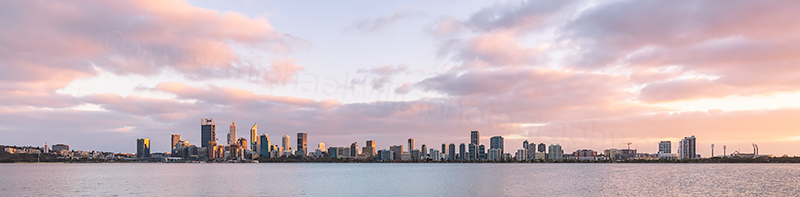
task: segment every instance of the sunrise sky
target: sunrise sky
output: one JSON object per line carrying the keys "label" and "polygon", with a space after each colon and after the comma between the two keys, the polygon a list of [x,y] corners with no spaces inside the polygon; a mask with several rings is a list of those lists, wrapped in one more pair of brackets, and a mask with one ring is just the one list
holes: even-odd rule
{"label": "sunrise sky", "polygon": [[680,138],[696,135],[699,155],[710,157],[712,143],[720,155],[724,144],[731,151],[752,152],[752,143],[759,144],[759,154],[800,155],[800,11],[800,1],[561,1],[415,0],[407,1],[180,1],[176,0],[140,1],[0,1],[0,145],[70,144],[71,149],[134,152],[137,138],[151,138],[153,152],[169,152],[170,134],[179,134],[192,144],[200,144],[200,118],[215,118],[218,139],[224,140],[231,120],[237,123],[241,137],[258,121],[259,134],[269,134],[274,143],[282,136],[306,131],[312,148],[320,141],[334,147],[374,139],[379,149],[405,144],[408,137],[437,150],[444,143],[469,143],[469,131],[480,130],[484,145],[492,135],[504,136],[507,153],[522,147],[522,141],[562,145],[566,153],[579,149],[624,148],[627,141],[640,152],[656,153],[659,140],[671,140],[675,149]]}

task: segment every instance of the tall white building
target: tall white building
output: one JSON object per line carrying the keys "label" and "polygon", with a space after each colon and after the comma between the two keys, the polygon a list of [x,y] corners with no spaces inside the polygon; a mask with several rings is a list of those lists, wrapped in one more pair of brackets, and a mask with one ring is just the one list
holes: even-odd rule
{"label": "tall white building", "polygon": [[282,148],[285,150],[289,150],[290,148],[290,136],[288,135],[284,135],[282,138]]}
{"label": "tall white building", "polygon": [[561,144],[551,144],[548,148],[548,158],[552,160],[562,160],[563,158],[563,151],[561,146],[559,145]]}
{"label": "tall white building", "polygon": [[690,136],[692,137],[686,137],[680,141],[678,149],[679,158],[682,159],[693,159],[698,158],[697,154],[696,153],[696,140],[695,136]]}
{"label": "tall white building", "polygon": [[231,125],[230,123],[230,128],[229,132],[227,136],[228,145],[231,145],[236,144],[237,136],[237,128],[234,122],[232,121]]}

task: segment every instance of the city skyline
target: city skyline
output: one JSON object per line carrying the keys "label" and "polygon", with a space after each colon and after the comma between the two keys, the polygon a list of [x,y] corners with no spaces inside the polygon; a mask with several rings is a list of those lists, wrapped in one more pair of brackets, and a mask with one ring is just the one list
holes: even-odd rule
{"label": "city skyline", "polygon": [[[671,141],[673,154],[683,138],[697,135],[696,154],[711,155],[712,143],[718,153],[749,152],[756,143],[762,154],[799,155],[800,132],[800,66],[800,47],[799,1],[750,2],[734,1],[721,6],[716,2],[700,1],[677,4],[666,1],[450,1],[343,1],[339,2],[170,0],[158,1],[139,0],[112,2],[92,0],[74,2],[5,1],[0,6],[16,12],[0,12],[4,33],[0,34],[0,96],[0,145],[70,144],[72,149],[134,152],[131,139],[149,138],[152,152],[167,152],[172,149],[170,135],[179,133],[181,140],[204,147],[211,137],[223,146],[234,119],[239,129],[229,142],[245,142],[248,150],[261,134],[269,134],[273,144],[282,145],[281,136],[289,136],[289,148],[296,149],[297,133],[308,133],[311,146],[323,141],[330,147],[343,147],[372,138],[382,150],[386,145],[402,145],[408,150],[408,138],[415,138],[414,146],[450,143],[458,150],[475,148],[464,131],[481,131],[480,140],[488,151],[490,136],[503,136],[506,153],[522,148],[523,141],[561,144],[564,151],[628,147],[654,154],[660,141]],[[221,127],[212,132],[197,132],[197,118],[212,117]]]}

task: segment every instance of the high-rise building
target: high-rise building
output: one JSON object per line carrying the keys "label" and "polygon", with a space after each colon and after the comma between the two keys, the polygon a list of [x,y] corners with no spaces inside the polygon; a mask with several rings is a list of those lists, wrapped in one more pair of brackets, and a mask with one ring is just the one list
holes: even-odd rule
{"label": "high-rise building", "polygon": [[414,138],[409,138],[408,141],[408,151],[406,151],[410,153],[410,152],[415,149],[415,143],[414,145],[415,141]]}
{"label": "high-rise building", "polygon": [[528,140],[524,140],[522,146],[524,150],[525,148],[527,152],[528,145],[528,143],[529,145]]}
{"label": "high-rise building", "polygon": [[448,159],[452,161],[455,160],[456,160],[456,148],[455,144],[451,143],[448,143]]}
{"label": "high-rise building", "polygon": [[462,142],[459,146],[459,160],[467,160],[467,158],[466,145],[463,143]]}
{"label": "high-rise building", "polygon": [[535,157],[537,147],[535,143],[528,143],[526,150],[527,154],[528,154],[527,157],[528,160],[533,160]]}
{"label": "high-rise building", "polygon": [[271,146],[271,142],[269,138],[268,134],[262,134],[260,137],[260,142],[258,151],[259,155],[263,157],[270,158]]}
{"label": "high-rise building", "polygon": [[559,160],[563,159],[563,152],[562,148],[560,144],[551,144],[549,147],[548,155],[547,157],[552,160]]}
{"label": "high-rise building", "polygon": [[146,138],[139,138],[141,139],[137,139],[137,148],[136,157],[139,158],[149,158],[150,156],[150,139]]}
{"label": "high-rise building", "polygon": [[495,136],[491,138],[490,139],[490,149],[499,149],[501,150],[501,154],[504,153],[504,144],[503,146],[504,140],[502,136]]}
{"label": "high-rise building", "polygon": [[447,158],[449,158],[449,156],[447,156],[448,152],[449,152],[448,149],[448,145],[447,143],[443,143],[442,146],[442,148],[440,154],[441,154]]}
{"label": "high-rise building", "polygon": [[201,147],[207,147],[209,141],[216,141],[215,124],[212,118],[205,118],[201,119]]}
{"label": "high-rise building", "polygon": [[486,156],[486,152],[485,145],[479,145],[478,148],[478,159],[484,159],[488,158]]}
{"label": "high-rise building", "polygon": [[178,145],[179,142],[180,144],[181,139],[181,135],[177,134],[172,134],[171,137],[171,153],[175,153],[175,150]]}
{"label": "high-rise building", "polygon": [[681,159],[693,159],[698,158],[696,152],[696,140],[695,136],[690,136],[692,137],[686,137],[680,141],[679,146],[678,152],[680,160]]}
{"label": "high-rise building", "polygon": [[50,148],[47,143],[48,142],[45,142],[42,148],[43,148],[43,153],[49,153],[49,148]]}
{"label": "high-rise building", "polygon": [[524,161],[528,160],[527,153],[527,146],[526,148],[518,149],[516,153],[515,152],[515,157],[517,161]]}
{"label": "high-rise building", "polygon": [[290,136],[286,135],[285,134],[282,138],[282,148],[285,150],[289,150],[290,146]]}
{"label": "high-rise building", "polygon": [[469,160],[477,160],[478,153],[477,152],[477,148],[476,144],[469,143],[471,144],[468,145],[469,153]]}
{"label": "high-rise building", "polygon": [[471,131],[470,139],[472,140],[470,142],[471,144],[480,145],[480,136],[479,131]]}
{"label": "high-rise building", "polygon": [[323,151],[327,149],[325,149],[325,144],[324,142],[320,142],[319,144],[318,142],[318,148],[316,148]]}
{"label": "high-rise building", "polygon": [[227,135],[228,145],[236,144],[237,142],[237,127],[233,121],[232,122],[230,125],[230,129]]}
{"label": "high-rise building", "polygon": [[352,144],[351,142],[350,149],[351,151],[350,156],[352,157],[356,157],[358,154],[358,150],[359,146],[358,146],[357,142],[353,142]]}
{"label": "high-rise building", "polygon": [[306,155],[307,151],[307,133],[297,133],[297,155]]}
{"label": "high-rise building", "polygon": [[367,140],[366,142],[366,146],[362,148],[364,149],[361,151],[369,157],[374,157],[376,156],[376,152],[375,145],[373,140]]}
{"label": "high-rise building", "polygon": [[546,152],[546,145],[544,143],[540,143],[538,146],[538,152],[542,152],[542,153]]}
{"label": "high-rise building", "polygon": [[661,141],[659,144],[659,153],[671,153],[671,141]]}
{"label": "high-rise building", "polygon": [[390,150],[393,151],[393,156],[394,160],[400,160],[403,152],[403,146],[401,145],[393,145],[395,146],[390,146]]}
{"label": "high-rise building", "polygon": [[255,123],[251,128],[250,132],[251,138],[251,145],[253,150],[256,150],[259,145],[260,141],[257,135],[257,123]]}
{"label": "high-rise building", "polygon": [[423,144],[421,147],[421,159],[427,159],[428,157],[428,149],[427,145]]}

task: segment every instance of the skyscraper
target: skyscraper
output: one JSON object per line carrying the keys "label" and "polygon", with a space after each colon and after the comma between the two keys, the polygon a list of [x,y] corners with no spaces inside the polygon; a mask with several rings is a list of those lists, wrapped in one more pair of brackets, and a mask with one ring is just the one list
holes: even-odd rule
{"label": "skyscraper", "polygon": [[270,151],[271,144],[268,134],[263,134],[260,136],[260,140],[259,149],[257,150],[260,156],[268,158],[270,157],[270,155],[271,149]]}
{"label": "skyscraper", "polygon": [[684,159],[693,159],[697,158],[696,149],[696,140],[695,136],[690,136],[692,137],[686,137],[680,141],[678,150],[679,158]]}
{"label": "skyscraper", "polygon": [[455,144],[451,143],[448,143],[448,159],[452,161],[455,160],[456,160],[456,148]]}
{"label": "skyscraper", "polygon": [[255,123],[251,128],[250,132],[251,138],[252,149],[255,150],[256,150],[260,142],[258,137],[257,134],[257,123]]}
{"label": "skyscraper", "polygon": [[462,142],[459,146],[459,160],[467,160],[467,158],[466,145],[463,143]]}
{"label": "skyscraper", "polygon": [[237,143],[236,140],[238,139],[237,136],[237,127],[233,121],[232,122],[230,125],[230,129],[228,135],[227,134],[228,145],[236,144]]}
{"label": "skyscraper", "polygon": [[659,153],[671,153],[671,141],[661,141],[659,144]]}
{"label": "skyscraper", "polygon": [[421,157],[422,159],[426,159],[428,155],[427,145],[423,144],[421,147]]}
{"label": "skyscraper", "polygon": [[414,138],[409,138],[408,141],[408,151],[406,151],[410,153],[413,149],[414,151],[415,146],[414,142],[415,144],[415,142]]}
{"label": "skyscraper", "polygon": [[282,148],[285,150],[283,151],[289,150],[290,146],[290,136],[286,135],[285,134],[282,138]]}
{"label": "skyscraper", "polygon": [[544,153],[546,151],[545,148],[546,150],[546,145],[544,143],[540,143],[538,146],[538,152],[540,152]]}
{"label": "skyscraper", "polygon": [[213,118],[205,118],[201,119],[201,147],[207,147],[209,141],[216,141],[215,126],[215,122],[214,124]]}
{"label": "skyscraper", "polygon": [[477,160],[478,153],[477,152],[477,148],[476,144],[471,143],[468,145],[469,153],[469,160]]}
{"label": "skyscraper", "polygon": [[137,146],[136,157],[139,158],[149,158],[150,156],[150,139],[146,138],[139,138],[141,139],[137,139]]}
{"label": "skyscraper", "polygon": [[471,144],[480,145],[479,137],[480,137],[479,131],[471,131],[471,140],[470,142]]}
{"label": "skyscraper", "polygon": [[548,158],[552,160],[559,160],[563,159],[563,151],[561,146],[559,145],[561,144],[551,144],[549,147]]}
{"label": "skyscraper", "polygon": [[357,151],[359,147],[357,143],[358,142],[353,142],[352,144],[351,142],[350,149],[351,151],[350,156],[353,157],[357,156],[358,155],[358,151]]}
{"label": "skyscraper", "polygon": [[[298,155],[303,155],[305,156],[307,152],[307,133],[297,133],[297,149]],[[351,151],[353,151],[352,149]]]}
{"label": "skyscraper", "polygon": [[316,148],[323,151],[327,150],[325,148],[325,144],[324,142],[320,142],[319,144],[318,142],[318,148]]}
{"label": "skyscraper", "polygon": [[486,152],[485,145],[479,145],[478,148],[478,159],[486,159]]}
{"label": "skyscraper", "polygon": [[178,134],[172,134],[171,137],[171,153],[175,153],[175,149],[180,142],[181,140],[181,136]]}
{"label": "skyscraper", "polygon": [[368,156],[369,157],[374,157],[376,154],[375,145],[373,140],[368,140],[366,141],[366,145],[367,146],[363,147],[362,152]]}
{"label": "skyscraper", "polygon": [[504,140],[502,136],[495,136],[490,139],[490,149],[500,149],[501,153],[505,153],[504,150]]}
{"label": "skyscraper", "polygon": [[390,146],[390,150],[393,151],[393,156],[394,160],[400,160],[403,152],[403,146],[401,145]]}
{"label": "skyscraper", "polygon": [[522,145],[524,150],[525,148],[527,151],[528,145],[528,140],[524,140]]}

